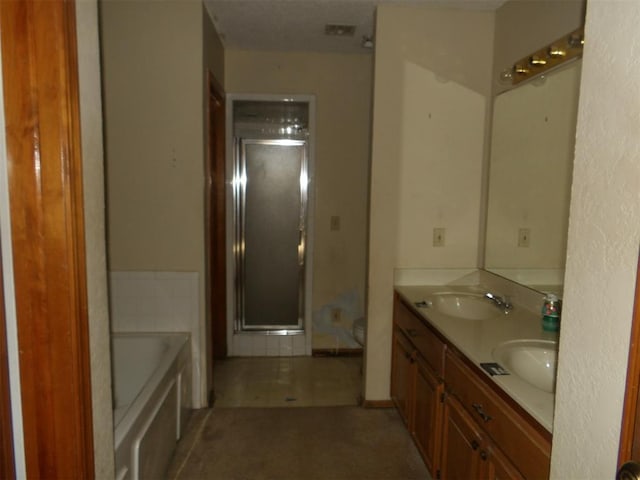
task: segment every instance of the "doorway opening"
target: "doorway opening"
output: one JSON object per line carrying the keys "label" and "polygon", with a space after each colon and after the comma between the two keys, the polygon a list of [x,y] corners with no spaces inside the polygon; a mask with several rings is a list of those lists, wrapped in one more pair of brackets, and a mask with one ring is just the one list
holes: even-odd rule
{"label": "doorway opening", "polygon": [[208,72],[208,84],[209,88],[208,103],[208,148],[205,175],[206,186],[205,211],[206,224],[205,228],[207,264],[206,273],[206,294],[209,316],[212,360],[225,358],[227,354],[226,327],[226,267],[225,246],[226,240],[225,223],[225,113],[224,92],[211,72]]}
{"label": "doorway opening", "polygon": [[235,356],[278,356],[307,355],[311,353],[310,318],[311,314],[312,243],[313,179],[313,136],[314,98],[310,96],[287,97],[228,95],[227,171],[228,195],[227,225],[228,305],[228,351]]}

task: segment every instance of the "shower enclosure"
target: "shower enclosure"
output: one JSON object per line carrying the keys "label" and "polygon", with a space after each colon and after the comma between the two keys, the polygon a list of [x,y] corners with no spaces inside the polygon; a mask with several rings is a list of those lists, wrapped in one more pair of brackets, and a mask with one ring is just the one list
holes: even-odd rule
{"label": "shower enclosure", "polygon": [[309,128],[310,110],[308,101],[257,100],[234,98],[229,109],[232,114],[231,190],[232,220],[232,250],[229,255],[232,266],[231,289],[233,310],[231,351],[250,335],[305,335],[310,308],[309,296],[310,288],[309,235],[310,135]]}
{"label": "shower enclosure", "polygon": [[236,275],[236,310],[240,330],[303,330],[304,290],[307,178],[306,167],[306,141],[278,139],[238,139],[238,157],[236,162],[238,177],[243,180],[235,185],[236,237]]}

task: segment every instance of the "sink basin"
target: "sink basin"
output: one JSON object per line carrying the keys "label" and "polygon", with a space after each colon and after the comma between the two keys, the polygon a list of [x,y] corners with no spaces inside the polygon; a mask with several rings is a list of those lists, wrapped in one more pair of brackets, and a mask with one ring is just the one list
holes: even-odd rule
{"label": "sink basin", "polygon": [[449,316],[471,320],[484,320],[496,317],[503,314],[490,300],[484,298],[482,294],[462,293],[448,292],[432,295],[431,308]]}
{"label": "sink basin", "polygon": [[554,394],[555,386],[557,355],[557,342],[541,340],[516,340],[503,343],[493,350],[493,358],[510,372],[536,388]]}

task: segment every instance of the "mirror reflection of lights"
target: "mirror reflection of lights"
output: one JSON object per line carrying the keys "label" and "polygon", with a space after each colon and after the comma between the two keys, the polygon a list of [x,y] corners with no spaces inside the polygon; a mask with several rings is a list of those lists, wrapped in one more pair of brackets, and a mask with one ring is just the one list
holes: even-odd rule
{"label": "mirror reflection of lights", "polygon": [[566,50],[559,48],[555,46],[553,46],[549,48],[548,55],[553,58],[560,58],[566,56]]}
{"label": "mirror reflection of lights", "polygon": [[[504,70],[498,74],[497,79],[498,83],[505,85],[509,84],[514,85],[527,80],[543,72],[547,72],[565,63],[581,56],[584,44],[584,28],[580,27],[572,32],[525,57],[515,62],[511,68]],[[505,72],[513,72],[510,79]]]}
{"label": "mirror reflection of lights", "polygon": [[534,66],[542,66],[547,64],[547,60],[538,56],[532,56],[529,61],[530,64]]}

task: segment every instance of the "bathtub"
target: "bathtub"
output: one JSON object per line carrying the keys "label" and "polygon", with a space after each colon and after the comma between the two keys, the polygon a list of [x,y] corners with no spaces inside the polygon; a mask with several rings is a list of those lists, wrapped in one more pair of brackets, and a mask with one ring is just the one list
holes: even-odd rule
{"label": "bathtub", "polygon": [[135,480],[149,478],[163,478],[181,434],[191,403],[191,359],[189,335],[169,333],[120,333],[112,335],[112,363],[113,379],[115,463],[117,480]]}

